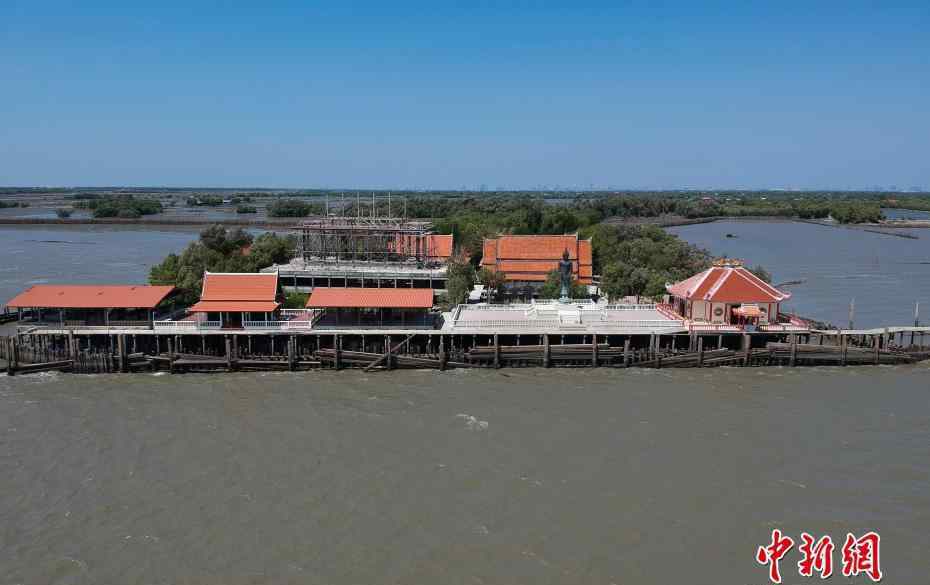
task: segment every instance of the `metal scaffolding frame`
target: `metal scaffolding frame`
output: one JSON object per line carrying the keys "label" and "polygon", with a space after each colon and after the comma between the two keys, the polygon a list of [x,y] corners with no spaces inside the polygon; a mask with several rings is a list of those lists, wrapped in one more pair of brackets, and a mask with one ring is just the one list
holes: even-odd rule
{"label": "metal scaffolding frame", "polygon": [[[306,220],[296,229],[298,237],[298,254],[305,262],[335,264],[411,262],[426,266],[431,260],[429,247],[432,224],[426,221],[413,221],[403,217],[390,216],[392,201],[390,195],[383,197],[362,198],[357,194],[353,214],[348,213],[344,195],[338,204],[339,214],[329,213],[330,204],[327,198],[327,215]],[[363,215],[362,202],[370,207]],[[406,215],[406,201],[402,200],[403,208]]]}

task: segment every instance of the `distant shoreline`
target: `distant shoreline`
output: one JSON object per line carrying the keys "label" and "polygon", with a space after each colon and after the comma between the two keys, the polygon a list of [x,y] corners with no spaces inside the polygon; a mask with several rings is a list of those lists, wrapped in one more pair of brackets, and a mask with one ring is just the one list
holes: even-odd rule
{"label": "distant shoreline", "polygon": [[[681,216],[659,216],[657,217],[613,217],[605,219],[602,223],[612,225],[652,225],[663,228],[711,223],[720,221],[804,223],[826,227],[854,229],[886,235],[916,239],[913,235],[889,232],[881,230],[913,229],[930,229],[930,220],[890,220],[879,223],[845,224],[812,219],[794,218],[779,216],[719,216],[696,218],[689,218]],[[94,225],[174,227],[206,227],[217,224],[228,226],[275,229],[289,229],[298,225],[305,218],[288,218],[276,221],[266,219],[260,220],[236,219],[175,219],[153,218],[130,219],[110,218],[42,218],[0,217],[0,226],[35,225],[67,226]]]}

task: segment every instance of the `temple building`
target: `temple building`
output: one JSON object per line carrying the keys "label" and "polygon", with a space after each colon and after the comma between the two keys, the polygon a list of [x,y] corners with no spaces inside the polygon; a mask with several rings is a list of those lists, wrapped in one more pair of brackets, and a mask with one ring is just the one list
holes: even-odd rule
{"label": "temple building", "polygon": [[284,299],[279,283],[277,273],[250,274],[246,273],[215,273],[205,272],[200,301],[190,308],[189,312],[207,322],[216,322],[221,328],[239,328],[250,322],[265,322],[277,320],[279,308]]}
{"label": "temple building", "polygon": [[563,254],[567,250],[573,269],[573,278],[581,284],[590,285],[593,281],[592,249],[591,240],[580,239],[577,234],[569,235],[504,235],[497,238],[484,239],[481,266],[496,271],[503,271],[506,282],[512,287],[537,287],[545,282],[549,273],[558,270]]}
{"label": "temple building", "polygon": [[[277,272],[286,291],[310,292],[317,287],[400,288],[425,288],[444,290],[447,284],[447,263],[453,253],[453,236],[449,234],[435,234],[429,221],[390,215],[391,208],[398,211],[407,208],[403,198],[371,198],[371,204],[364,213],[346,214],[345,200],[338,206],[339,212],[305,219],[294,231],[297,243],[295,255],[288,263],[265,268],[262,272]],[[358,211],[366,201],[359,199],[355,202]]]}
{"label": "temple building", "polygon": [[306,304],[306,308],[324,312],[314,323],[314,329],[355,327],[417,329],[422,328],[431,329],[435,326],[437,314],[429,312],[433,305],[433,291],[429,289],[379,288],[332,288],[318,287],[313,290]]}
{"label": "temple building", "polygon": [[157,309],[174,291],[174,286],[128,285],[67,285],[37,284],[22,292],[7,303],[7,307],[18,310],[21,320],[26,319],[37,324],[56,325],[63,327],[151,327]]}
{"label": "temple building", "polygon": [[791,297],[791,293],[779,290],[765,282],[744,267],[740,261],[725,259],[714,262],[712,267],[681,282],[667,285],[671,305],[673,310],[687,319],[697,322],[728,325],[761,325],[777,323],[781,303]]}

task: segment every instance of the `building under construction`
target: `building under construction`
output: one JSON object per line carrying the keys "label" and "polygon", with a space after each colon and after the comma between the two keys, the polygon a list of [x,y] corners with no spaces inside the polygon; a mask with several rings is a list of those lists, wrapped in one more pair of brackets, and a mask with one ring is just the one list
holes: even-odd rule
{"label": "building under construction", "polygon": [[[357,197],[347,205],[345,199],[332,206],[327,202],[326,215],[308,219],[294,229],[298,244],[295,257],[289,264],[265,269],[279,272],[283,286],[306,293],[317,286],[338,287],[395,287],[444,289],[446,282],[446,262],[452,255],[453,235],[432,234],[430,222],[390,215],[392,209],[406,209],[406,202],[388,197],[365,199]],[[334,206],[339,213],[331,213]]]}
{"label": "building under construction", "polygon": [[[431,224],[427,222],[387,217],[363,217],[330,216],[310,219],[298,228],[298,254],[305,262],[334,263],[388,263],[392,262],[413,263],[424,267],[430,264],[440,264],[448,258],[451,251],[442,245],[442,240],[452,236],[436,236],[430,233]],[[432,252],[434,242],[440,248]]]}

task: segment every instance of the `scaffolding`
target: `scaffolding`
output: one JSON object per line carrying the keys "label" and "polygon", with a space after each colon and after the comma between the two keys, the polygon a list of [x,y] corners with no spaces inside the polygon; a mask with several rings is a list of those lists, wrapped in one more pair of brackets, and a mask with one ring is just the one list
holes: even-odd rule
{"label": "scaffolding", "polygon": [[[390,216],[392,201],[390,196],[370,199],[356,196],[356,201],[347,206],[344,196],[337,206],[339,213],[330,213],[331,205],[327,199],[326,215],[308,219],[297,228],[298,242],[298,255],[307,263],[351,264],[358,263],[413,263],[424,266],[436,260],[430,253],[430,238],[432,223],[425,221],[413,221],[406,218]],[[406,200],[394,202],[395,208],[402,203],[406,216]],[[363,204],[369,207],[363,210]]]}

